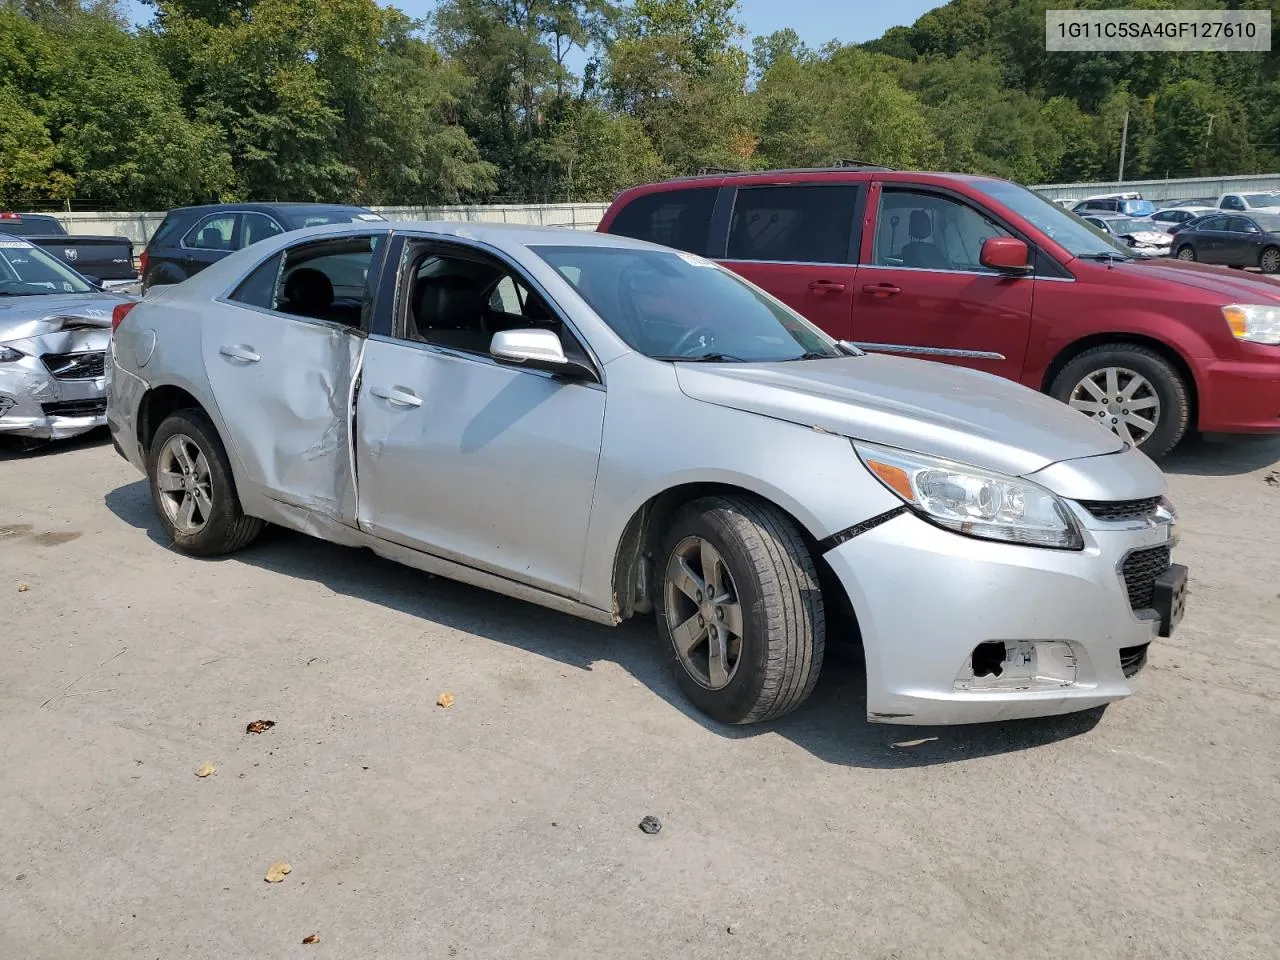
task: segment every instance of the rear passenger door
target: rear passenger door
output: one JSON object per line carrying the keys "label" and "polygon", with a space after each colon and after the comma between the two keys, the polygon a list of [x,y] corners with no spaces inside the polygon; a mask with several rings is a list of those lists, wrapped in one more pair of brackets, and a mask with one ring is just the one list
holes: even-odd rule
{"label": "rear passenger door", "polygon": [[734,192],[724,249],[713,249],[712,256],[788,305],[835,338],[848,339],[854,299],[861,216],[865,195],[865,184],[795,183],[791,184],[738,187]]}
{"label": "rear passenger door", "polygon": [[180,241],[176,259],[183,275],[189,277],[224,258],[234,250],[239,214],[233,211],[222,211],[205,216],[189,229]]}
{"label": "rear passenger door", "polygon": [[1214,215],[1207,218],[1197,225],[1195,232],[1195,249],[1198,260],[1206,263],[1221,264],[1226,262],[1228,241],[1226,230],[1228,218],[1221,215]]}

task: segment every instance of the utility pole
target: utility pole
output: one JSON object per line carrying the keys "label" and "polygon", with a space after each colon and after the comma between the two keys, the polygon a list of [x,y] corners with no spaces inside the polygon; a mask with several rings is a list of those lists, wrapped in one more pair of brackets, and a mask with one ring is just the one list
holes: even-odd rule
{"label": "utility pole", "polygon": [[1120,152],[1119,167],[1117,180],[1123,183],[1124,175],[1124,168],[1127,140],[1127,130],[1129,118],[1129,110],[1126,109],[1123,123],[1122,140]]}
{"label": "utility pole", "polygon": [[1202,150],[1202,160],[1199,172],[1204,175],[1208,166],[1206,160],[1211,139],[1214,116],[1214,114],[1209,114],[1205,140],[1204,146]]}

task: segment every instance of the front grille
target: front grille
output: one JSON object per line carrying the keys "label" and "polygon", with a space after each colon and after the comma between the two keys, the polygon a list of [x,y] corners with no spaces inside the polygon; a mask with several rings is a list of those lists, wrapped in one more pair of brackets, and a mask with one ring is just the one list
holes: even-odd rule
{"label": "front grille", "polygon": [[1078,501],[1084,508],[1097,519],[1107,521],[1119,521],[1146,518],[1154,514],[1161,501],[1161,496],[1140,499],[1117,501]]}
{"label": "front grille", "polygon": [[45,416],[75,417],[103,416],[106,412],[107,402],[105,398],[97,399],[62,401],[41,404]]}
{"label": "front grille", "polygon": [[61,354],[44,354],[40,358],[56,379],[63,380],[72,380],[95,379],[104,376],[105,351]]}
{"label": "front grille", "polygon": [[1122,575],[1126,587],[1131,608],[1135,610],[1148,609],[1153,603],[1155,581],[1171,564],[1171,548],[1168,544],[1134,551],[1125,558],[1122,567]]}
{"label": "front grille", "polygon": [[1126,648],[1121,648],[1119,652],[1121,666],[1125,677],[1131,677],[1138,673],[1145,665],[1147,659],[1149,644],[1142,645]]}

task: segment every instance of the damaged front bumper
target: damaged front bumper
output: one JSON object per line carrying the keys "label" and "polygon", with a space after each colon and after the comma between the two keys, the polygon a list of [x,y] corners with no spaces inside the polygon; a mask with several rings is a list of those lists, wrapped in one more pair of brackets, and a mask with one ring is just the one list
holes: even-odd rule
{"label": "damaged front bumper", "polygon": [[92,329],[57,332],[25,341],[11,341],[7,346],[22,356],[0,363],[0,435],[42,440],[65,439],[85,433],[106,424],[106,392],[104,364],[109,330]]}

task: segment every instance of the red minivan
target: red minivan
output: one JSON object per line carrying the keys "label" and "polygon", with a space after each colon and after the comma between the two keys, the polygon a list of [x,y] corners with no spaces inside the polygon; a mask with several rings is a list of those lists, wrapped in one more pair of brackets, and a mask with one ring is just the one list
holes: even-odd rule
{"label": "red minivan", "polygon": [[1155,458],[1165,455],[1192,429],[1210,433],[1280,433],[1280,283],[1273,278],[1190,262],[1141,258],[1035,192],[1005,180],[970,175],[838,168],[697,176],[633,188],[616,197],[598,230],[648,240],[715,259],[777,297],[832,335],[868,350],[911,355],[986,370],[1043,391],[1081,410]]}

